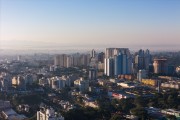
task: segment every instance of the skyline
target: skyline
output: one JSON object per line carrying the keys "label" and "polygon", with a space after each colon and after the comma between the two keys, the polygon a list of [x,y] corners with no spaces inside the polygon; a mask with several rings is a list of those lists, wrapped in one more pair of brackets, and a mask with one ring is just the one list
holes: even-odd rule
{"label": "skyline", "polygon": [[141,0],[131,1],[116,1],[118,0],[110,1],[111,0],[87,1],[77,0],[76,2],[71,0],[67,1],[60,1],[56,0],[50,1],[46,0],[40,1],[42,0],[37,1],[33,0],[29,1],[17,0],[0,0],[0,19],[1,17],[0,26],[0,49],[31,50],[45,50],[78,49],[87,49],[96,48],[103,49],[107,47],[126,47],[134,49],[143,48],[166,50],[179,50],[180,42],[180,1],[176,0],[162,0],[154,1],[156,0],[146,1]]}

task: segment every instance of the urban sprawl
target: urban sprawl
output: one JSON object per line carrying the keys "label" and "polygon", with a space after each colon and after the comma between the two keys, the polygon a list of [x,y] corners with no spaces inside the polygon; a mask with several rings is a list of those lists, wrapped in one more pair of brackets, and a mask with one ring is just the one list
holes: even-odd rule
{"label": "urban sprawl", "polygon": [[0,119],[5,120],[75,120],[143,120],[180,120],[180,52],[155,52],[151,53],[148,49],[132,52],[127,48],[106,48],[105,52],[97,52],[93,49],[91,52],[85,53],[61,54],[39,54],[41,53],[22,55],[1,55],[0,62]]}

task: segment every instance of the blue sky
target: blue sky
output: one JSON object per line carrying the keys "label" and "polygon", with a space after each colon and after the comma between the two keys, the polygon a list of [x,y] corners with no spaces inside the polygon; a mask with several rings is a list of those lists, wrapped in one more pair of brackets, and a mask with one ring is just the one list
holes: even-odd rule
{"label": "blue sky", "polygon": [[0,43],[2,49],[44,49],[77,48],[92,48],[119,47],[140,48],[145,47],[152,48],[156,46],[163,48],[170,49],[174,48],[178,49],[180,45],[180,0],[0,0]]}

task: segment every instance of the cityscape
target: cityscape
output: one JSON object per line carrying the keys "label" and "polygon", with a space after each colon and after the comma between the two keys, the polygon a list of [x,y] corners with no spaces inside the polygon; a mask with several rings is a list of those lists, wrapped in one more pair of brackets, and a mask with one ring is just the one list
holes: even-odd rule
{"label": "cityscape", "polygon": [[128,1],[122,0],[98,0],[86,1],[80,0],[74,1],[70,0],[64,1],[36,0],[0,0],[0,93],[0,120],[180,120],[180,25],[180,1],[176,0],[149,0],[145,1],[141,0]]}
{"label": "cityscape", "polygon": [[[93,119],[136,119],[140,118],[145,119],[175,119],[180,117],[180,113],[179,109],[180,105],[180,99],[179,95],[180,89],[180,65],[179,67],[180,52],[170,52],[151,54],[150,49],[143,50],[141,49],[132,54],[128,48],[106,48],[104,52],[97,53],[94,48],[90,53],[84,54],[77,53],[71,54],[55,54],[57,55],[44,54],[24,55],[12,56],[1,58],[0,65],[0,77],[1,99],[0,103],[1,113],[1,119],[7,119],[11,120],[16,119],[28,119],[47,120],[54,119],[52,120]],[[171,58],[177,58],[174,60]]]}

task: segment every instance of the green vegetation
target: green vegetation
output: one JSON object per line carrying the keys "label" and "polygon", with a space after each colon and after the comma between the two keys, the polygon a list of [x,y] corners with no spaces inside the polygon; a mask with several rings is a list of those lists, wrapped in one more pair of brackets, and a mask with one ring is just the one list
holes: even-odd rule
{"label": "green vegetation", "polygon": [[154,98],[148,100],[148,105],[154,107],[165,109],[166,108],[172,108],[176,109],[180,108],[180,96],[178,96],[178,91],[174,90],[169,91],[171,92],[167,92],[163,94],[161,93],[157,93]]}
{"label": "green vegetation", "polygon": [[[131,98],[116,100],[118,99],[113,99],[111,100],[105,97],[100,96],[102,97],[96,100],[99,105],[99,109],[87,108],[75,109],[70,111],[66,113],[64,113],[65,117],[65,119],[70,120],[76,119],[81,120],[98,120],[102,119],[107,120],[114,120],[123,119],[123,114],[132,114],[139,117],[141,120],[145,120],[150,118],[149,117],[146,110],[145,111],[145,107],[154,107],[164,109],[172,108],[176,109],[180,108],[180,96],[178,96],[178,92],[174,90],[172,90],[163,94],[161,93],[156,93],[154,97],[150,98],[146,98],[142,97],[139,96],[134,99],[129,99]],[[174,116],[168,116],[168,118],[174,119]],[[81,101],[80,99],[79,97],[79,101]]]}
{"label": "green vegetation", "polygon": [[102,116],[99,115],[101,114],[100,111],[97,110],[89,107],[87,108],[83,108],[71,110],[65,113],[64,114],[65,120],[100,120]]}
{"label": "green vegetation", "polygon": [[125,119],[122,115],[116,114],[115,114],[109,119],[112,120],[121,120]]}
{"label": "green vegetation", "polygon": [[25,104],[32,105],[36,104],[40,104],[41,102],[41,97],[38,95],[22,95],[14,97],[14,99],[12,101],[14,105]]}

